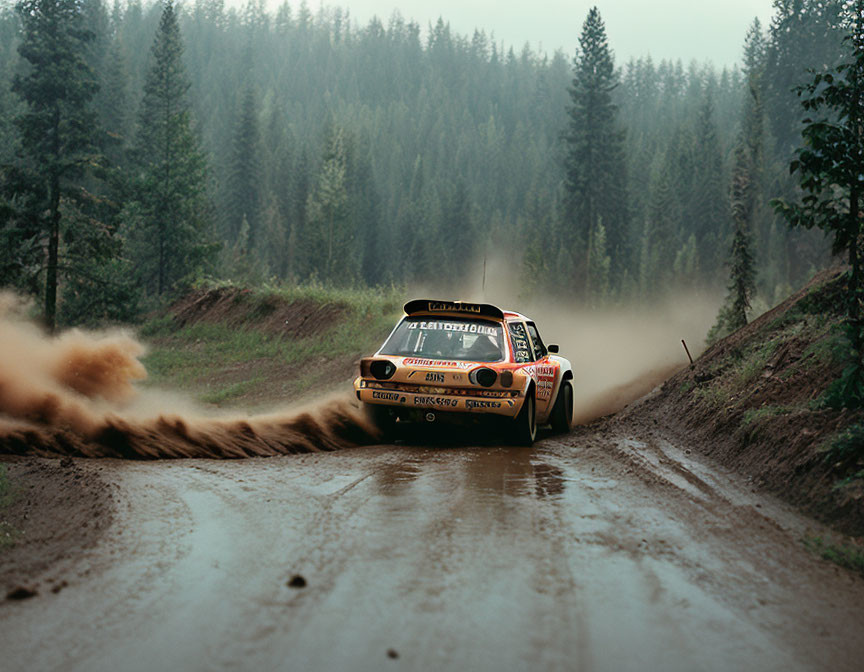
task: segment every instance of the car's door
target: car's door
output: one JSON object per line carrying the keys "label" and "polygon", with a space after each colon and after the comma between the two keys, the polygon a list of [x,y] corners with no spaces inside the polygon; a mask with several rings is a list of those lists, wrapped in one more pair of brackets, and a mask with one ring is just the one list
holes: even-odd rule
{"label": "car's door", "polygon": [[560,364],[549,357],[549,353],[540,336],[535,323],[528,321],[525,326],[531,341],[534,358],[535,383],[537,391],[536,398],[539,415],[545,415],[550,409],[550,405],[554,403],[554,394],[556,386],[556,380],[559,374]]}
{"label": "car's door", "polygon": [[514,362],[523,365],[523,370],[534,380],[535,390],[536,412],[541,417],[546,414],[549,405],[551,394],[548,390],[548,378],[546,368],[543,367],[543,357],[545,357],[545,347],[539,339],[539,334],[536,341],[542,350],[537,350],[530,335],[528,324],[522,320],[511,320],[507,322],[514,355]]}

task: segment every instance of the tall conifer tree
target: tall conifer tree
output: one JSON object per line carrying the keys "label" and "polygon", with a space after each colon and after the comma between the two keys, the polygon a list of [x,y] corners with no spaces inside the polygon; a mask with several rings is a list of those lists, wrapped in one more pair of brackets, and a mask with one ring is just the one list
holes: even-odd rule
{"label": "tall conifer tree", "polygon": [[73,261],[61,268],[61,235],[73,224],[63,215],[87,196],[76,182],[95,161],[94,136],[95,116],[91,109],[91,102],[98,89],[93,73],[86,61],[87,46],[94,36],[84,25],[83,3],[79,0],[22,0],[15,6],[23,28],[19,54],[30,65],[27,72],[14,78],[12,89],[27,105],[17,120],[21,148],[18,159],[6,183],[14,193],[19,210],[8,221],[6,242],[13,245],[23,272],[28,272],[29,263],[36,262],[37,268],[45,264],[44,313],[48,328],[53,330],[56,322],[59,275],[62,270],[72,271]]}
{"label": "tall conifer tree", "polygon": [[147,291],[161,294],[208,264],[214,250],[208,242],[210,209],[206,193],[206,162],[193,129],[187,96],[189,86],[182,60],[183,49],[180,31],[172,0],[166,0],[151,53],[151,65],[146,77],[135,150],[136,173],[132,201],[128,209],[131,226],[130,236],[135,253],[140,282]]}
{"label": "tall conifer tree", "polygon": [[226,209],[228,218],[228,239],[236,239],[241,223],[245,218],[249,227],[247,245],[250,250],[255,250],[258,242],[261,225],[262,196],[261,191],[261,176],[260,135],[254,85],[251,81],[245,87],[234,128],[233,143],[227,193],[228,201]]}
{"label": "tall conifer tree", "polygon": [[581,247],[585,254],[580,264],[582,271],[577,281],[585,283],[584,293],[590,295],[591,267],[599,267],[589,259],[599,248],[593,239],[600,225],[604,227],[606,254],[613,260],[612,269],[613,275],[627,268],[629,259],[628,240],[629,221],[626,192],[626,170],[624,156],[624,134],[617,126],[617,108],[611,95],[619,84],[604,25],[598,10],[595,6],[590,11],[582,29],[578,53],[574,62],[572,85],[570,89],[569,125],[565,138],[567,145],[566,168],[566,225],[565,240],[568,245]]}
{"label": "tall conifer tree", "polygon": [[346,179],[347,162],[344,130],[335,127],[330,133],[326,143],[322,166],[316,183],[308,198],[307,252],[310,257],[313,273],[320,280],[330,283],[344,284],[351,281],[356,275],[356,258],[353,254],[354,231],[351,226]]}
{"label": "tall conifer tree", "polygon": [[709,89],[704,92],[697,119],[695,136],[693,189],[690,198],[691,206],[687,215],[696,233],[704,268],[709,274],[716,274],[722,265],[723,257],[720,251],[728,234],[728,203],[724,196],[723,160],[714,117],[713,93]]}
{"label": "tall conifer tree", "polygon": [[709,333],[708,340],[713,341],[746,325],[753,295],[755,290],[755,267],[752,249],[751,236],[753,205],[752,183],[751,172],[752,160],[746,144],[742,141],[736,149],[730,196],[730,206],[734,230],[728,263],[730,271],[727,299],[719,314],[717,322]]}

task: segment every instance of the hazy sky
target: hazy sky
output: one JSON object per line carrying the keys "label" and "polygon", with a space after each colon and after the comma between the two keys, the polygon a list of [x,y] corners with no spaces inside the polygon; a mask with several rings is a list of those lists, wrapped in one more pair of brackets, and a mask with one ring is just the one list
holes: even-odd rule
{"label": "hazy sky", "polygon": [[[355,19],[364,25],[374,14],[385,20],[397,8],[406,19],[416,19],[424,30],[441,15],[457,32],[471,34],[475,27],[481,27],[517,50],[527,41],[535,48],[539,45],[550,52],[561,46],[569,55],[574,51],[582,24],[591,6],[597,5],[606,23],[610,41],[619,62],[650,53],[654,59],[672,58],[712,60],[719,66],[738,62],[745,32],[755,15],[767,25],[771,15],[772,0],[532,0],[518,2],[506,0],[336,0],[323,4],[347,7]],[[320,6],[319,0],[306,0],[313,12]],[[295,9],[301,0],[290,0]],[[269,0],[272,7],[282,0]]]}

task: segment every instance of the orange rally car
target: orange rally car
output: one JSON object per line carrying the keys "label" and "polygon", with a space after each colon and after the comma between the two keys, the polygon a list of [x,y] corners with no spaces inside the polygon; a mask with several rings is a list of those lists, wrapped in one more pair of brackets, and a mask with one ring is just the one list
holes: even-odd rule
{"label": "orange rally car", "polygon": [[359,377],[353,382],[357,396],[386,437],[399,423],[498,417],[511,425],[513,437],[518,444],[530,445],[534,442],[538,425],[550,424],[555,431],[566,432],[572,428],[573,409],[572,370],[569,361],[558,355],[558,345],[545,346],[533,321],[523,315],[486,304],[421,299],[407,302],[404,315],[375,356],[361,360]]}

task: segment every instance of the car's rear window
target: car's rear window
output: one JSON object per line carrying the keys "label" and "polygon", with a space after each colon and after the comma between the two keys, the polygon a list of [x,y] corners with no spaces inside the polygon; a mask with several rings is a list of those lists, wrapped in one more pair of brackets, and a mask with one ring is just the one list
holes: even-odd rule
{"label": "car's rear window", "polygon": [[395,356],[407,356],[447,360],[489,362],[498,362],[503,360],[505,355],[503,344],[503,329],[500,323],[483,320],[448,318],[407,317],[400,323],[381,350],[381,354]]}

